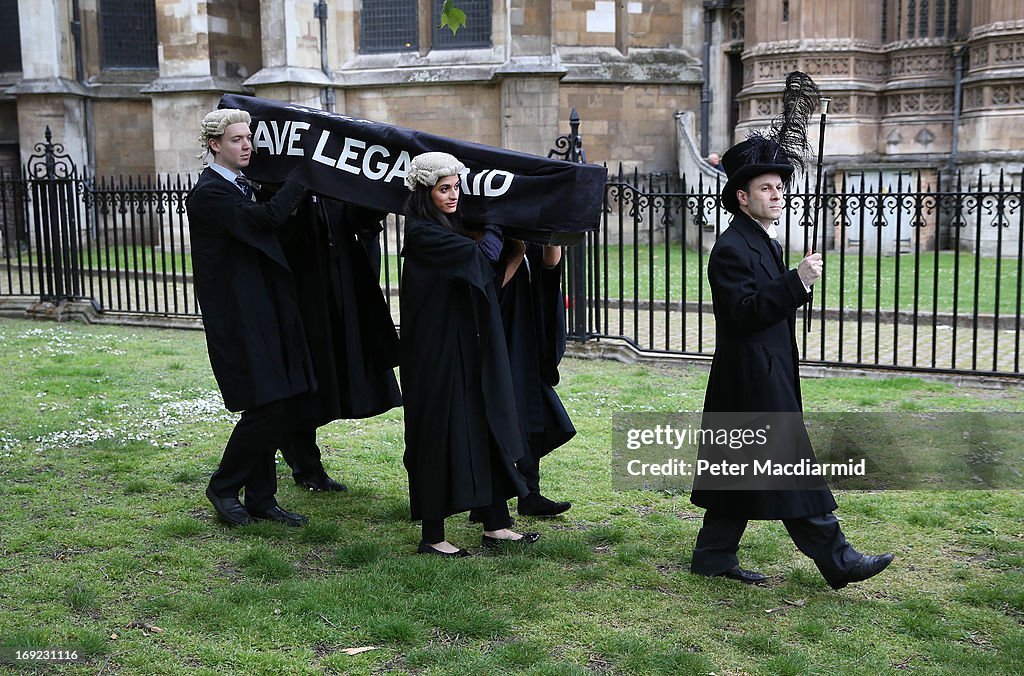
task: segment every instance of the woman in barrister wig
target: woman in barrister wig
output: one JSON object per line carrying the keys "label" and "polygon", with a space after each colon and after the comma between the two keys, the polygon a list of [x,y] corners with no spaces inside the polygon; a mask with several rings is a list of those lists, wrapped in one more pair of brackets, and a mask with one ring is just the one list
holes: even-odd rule
{"label": "woman in barrister wig", "polygon": [[405,464],[409,478],[411,518],[423,521],[419,553],[451,557],[469,556],[467,551],[448,543],[443,532],[445,517],[476,508],[483,523],[483,546],[496,547],[506,541],[535,542],[540,534],[514,532],[506,501],[511,497],[527,495],[527,488],[515,464],[523,455],[526,442],[518,420],[507,349],[497,297],[495,266],[503,247],[499,227],[491,225],[471,233],[463,229],[460,205],[460,174],[466,167],[448,153],[430,152],[414,157],[405,184],[412,192],[407,204],[400,302],[401,347],[400,371],[405,407]]}

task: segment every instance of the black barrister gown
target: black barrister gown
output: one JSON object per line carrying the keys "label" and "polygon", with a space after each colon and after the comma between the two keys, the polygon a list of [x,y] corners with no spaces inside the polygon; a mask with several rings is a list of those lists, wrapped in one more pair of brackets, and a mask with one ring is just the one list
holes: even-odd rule
{"label": "black barrister gown", "polygon": [[[751,412],[755,413],[802,412],[795,327],[795,311],[810,299],[795,270],[786,270],[763,228],[743,213],[737,215],[715,244],[709,259],[708,274],[716,323],[716,347],[708,383],[704,408],[705,412]],[[784,519],[820,515],[833,511],[837,506],[830,490],[700,490],[696,481],[690,501],[719,515],[751,519]],[[804,458],[816,462],[805,427],[797,424],[787,460]],[[808,484],[821,485],[820,480],[808,480]],[[701,448],[698,458],[706,452]]]}
{"label": "black barrister gown", "polygon": [[210,168],[206,168],[187,198],[195,290],[201,309],[211,365],[228,411],[241,411],[315,389],[316,383],[298,308],[294,280],[275,230],[283,226],[305,190],[296,183],[286,182],[282,190],[266,203],[248,201],[234,185]]}
{"label": "black barrister gown", "polygon": [[518,421],[507,352],[495,288],[495,274],[492,265],[472,239],[453,232],[439,224],[410,217],[405,222],[404,264],[400,289],[401,325],[400,371],[405,410],[405,465],[409,475],[411,515],[413,519],[438,519],[528,492],[514,464],[523,456],[525,444]]}
{"label": "black barrister gown", "polygon": [[372,417],[402,404],[393,368],[398,365],[398,337],[372,261],[362,240],[376,240],[381,228],[380,221],[386,214],[317,196],[308,198],[293,218],[296,224],[283,235],[284,251],[293,270],[298,292],[298,304],[307,337],[318,388],[302,397],[293,409],[298,421],[315,428],[334,420]]}
{"label": "black barrister gown", "polygon": [[548,271],[543,266],[543,246],[527,242],[527,256],[507,285],[498,290],[499,301],[509,355],[519,420],[529,441],[529,450],[535,461],[569,441],[577,433],[554,387],[559,383],[558,365],[565,351],[566,341],[564,299],[561,289],[561,263]]}

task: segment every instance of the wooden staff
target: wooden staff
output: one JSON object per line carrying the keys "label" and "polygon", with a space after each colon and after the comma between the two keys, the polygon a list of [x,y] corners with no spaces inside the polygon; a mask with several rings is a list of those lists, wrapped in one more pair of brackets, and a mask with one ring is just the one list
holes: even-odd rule
{"label": "wooden staff", "polygon": [[[813,253],[817,244],[819,213],[823,206],[821,190],[823,167],[823,153],[826,123],[828,108],[831,101],[830,97],[820,97],[821,111],[819,125],[819,133],[816,169],[815,197],[816,201],[812,216],[812,222],[811,253]],[[811,296],[805,308],[805,331],[810,333],[813,308],[813,289],[812,287]],[[824,240],[821,249],[825,248]],[[823,231],[823,240],[825,236]]]}

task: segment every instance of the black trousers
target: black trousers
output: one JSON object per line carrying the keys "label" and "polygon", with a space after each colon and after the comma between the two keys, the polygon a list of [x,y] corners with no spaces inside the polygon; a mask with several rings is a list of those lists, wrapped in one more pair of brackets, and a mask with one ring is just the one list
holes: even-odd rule
{"label": "black trousers", "polygon": [[[489,506],[477,508],[473,510],[483,524],[483,531],[495,531],[510,527],[512,522],[507,503],[504,499]],[[445,540],[443,519],[422,519],[422,539],[429,544],[436,544]]]}
{"label": "black trousers", "polygon": [[244,489],[244,499],[247,507],[256,510],[265,510],[276,505],[276,472],[274,458],[289,423],[285,400],[280,400],[244,411],[235,426],[226,445],[218,468],[211,477],[210,484],[213,493],[220,497],[235,497]]}
{"label": "black trousers", "polygon": [[524,456],[517,461],[516,466],[519,472],[524,478],[530,494],[539,494],[540,490],[539,483],[540,479],[539,472],[539,463],[536,459],[532,449],[528,447],[524,452]]}
{"label": "black trousers", "polygon": [[[845,578],[861,556],[846,540],[839,523],[832,512],[821,515],[781,520],[793,541],[801,552],[813,560],[824,578],[830,583],[838,582]],[[703,575],[718,575],[738,565],[737,553],[740,540],[747,524],[747,519],[715,514],[710,510],[705,513],[702,527],[699,531],[691,562],[691,572]]]}
{"label": "black trousers", "polygon": [[286,435],[280,447],[283,457],[292,470],[294,479],[299,482],[307,480],[321,480],[327,477],[326,471],[322,464],[321,451],[316,442],[316,427],[306,427],[292,430]]}

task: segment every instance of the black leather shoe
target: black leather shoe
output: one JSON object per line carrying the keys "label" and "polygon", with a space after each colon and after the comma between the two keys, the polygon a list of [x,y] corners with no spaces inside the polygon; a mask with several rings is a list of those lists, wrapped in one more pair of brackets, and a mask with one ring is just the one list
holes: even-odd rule
{"label": "black leather shoe", "polygon": [[460,558],[472,556],[466,549],[459,549],[454,552],[446,552],[436,549],[428,543],[424,541],[421,541],[416,552],[422,554],[427,554],[449,558]]}
{"label": "black leather shoe", "polygon": [[309,490],[319,492],[343,492],[347,491],[347,487],[343,484],[334,480],[326,475],[323,478],[295,479],[296,485]]}
{"label": "black leather shoe", "polygon": [[893,560],[895,554],[889,553],[881,555],[862,555],[847,576],[841,580],[834,583],[830,583],[833,589],[841,589],[852,583],[863,581],[876,575],[883,571]]}
{"label": "black leather shoe", "polygon": [[518,500],[518,512],[520,515],[539,516],[553,516],[561,514],[571,508],[571,503],[566,501],[554,501],[549,499],[538,493],[532,493],[523,497]]}
{"label": "black leather shoe", "polygon": [[485,535],[482,536],[482,546],[489,549],[499,548],[503,543],[520,544],[532,544],[536,542],[540,539],[540,533],[534,532],[521,533],[522,537],[517,539],[508,539],[496,538]]}
{"label": "black leather shoe", "polygon": [[734,567],[720,574],[720,576],[735,580],[745,584],[758,584],[763,582],[767,579],[765,575],[754,571],[750,571],[743,569],[738,566]]}
{"label": "black leather shoe", "polygon": [[214,494],[212,488],[208,486],[205,493],[206,496],[213,506],[220,519],[232,526],[239,525],[245,525],[253,523],[253,519],[243,506],[237,497],[220,497]]}
{"label": "black leather shoe", "polygon": [[248,510],[248,513],[254,518],[260,520],[271,520],[289,526],[296,527],[305,525],[308,521],[308,518],[302,515],[285,510],[279,506],[275,505],[265,510]]}

